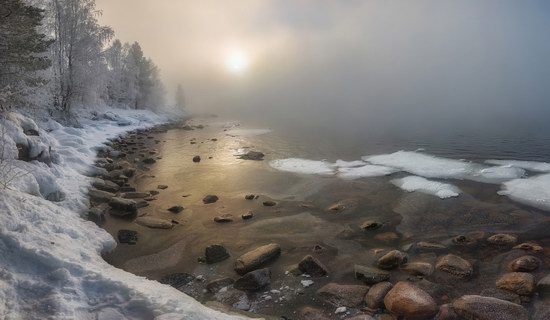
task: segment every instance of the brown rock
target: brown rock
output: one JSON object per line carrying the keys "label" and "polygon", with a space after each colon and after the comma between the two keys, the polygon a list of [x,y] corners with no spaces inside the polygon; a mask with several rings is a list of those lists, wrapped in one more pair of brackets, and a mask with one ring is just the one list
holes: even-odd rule
{"label": "brown rock", "polygon": [[520,305],[510,302],[490,297],[486,297],[475,295],[465,295],[453,302],[452,307],[457,314],[465,319],[488,320],[528,320],[528,312]]}
{"label": "brown rock", "polygon": [[381,282],[372,286],[365,297],[365,301],[368,307],[372,309],[376,309],[384,307],[384,298],[387,293],[392,289],[393,285],[389,282]]}
{"label": "brown rock", "polygon": [[528,251],[535,253],[538,253],[543,251],[543,250],[542,246],[532,242],[525,242],[527,243],[522,243],[512,248],[517,249]]}
{"label": "brown rock", "polygon": [[247,291],[255,291],[260,289],[270,284],[271,272],[267,267],[262,269],[254,270],[247,273],[240,278],[235,281],[234,286],[235,289]]}
{"label": "brown rock", "polygon": [[438,259],[436,266],[436,269],[440,271],[445,272],[454,276],[461,278],[465,278],[470,277],[473,273],[473,268],[471,264],[466,260],[458,256],[452,254],[448,254]]}
{"label": "brown rock", "polygon": [[512,261],[509,266],[510,270],[518,272],[530,272],[535,270],[539,267],[541,263],[540,259],[537,258],[533,256],[522,256]]}
{"label": "brown rock", "polygon": [[274,243],[266,245],[257,248],[244,254],[236,260],[234,267],[236,272],[242,275],[248,272],[258,268],[264,264],[270,261],[279,257],[281,253],[281,247],[277,244]]}
{"label": "brown rock", "polygon": [[217,202],[220,199],[215,195],[208,195],[204,197],[202,201],[203,201],[204,204],[209,204]]}
{"label": "brown rock", "polygon": [[414,275],[426,276],[430,276],[434,272],[434,268],[432,264],[425,262],[410,262],[401,266],[400,269],[403,271],[408,272]]}
{"label": "brown rock", "polygon": [[513,272],[505,274],[496,281],[496,286],[501,289],[507,290],[515,293],[519,295],[528,296],[532,294],[535,288],[535,280],[534,276],[528,273],[520,272]]}
{"label": "brown rock", "polygon": [[408,282],[401,281],[396,284],[386,295],[384,299],[384,304],[387,309],[394,314],[410,319],[429,319],[437,314],[438,310],[437,305],[431,296],[421,289]]}
{"label": "brown rock", "polygon": [[363,281],[368,284],[374,284],[385,281],[389,281],[390,277],[390,273],[386,271],[376,268],[359,265],[354,265],[354,272],[356,278]]}
{"label": "brown rock", "polygon": [[224,215],[216,216],[214,219],[215,222],[220,223],[225,223],[232,222],[233,220],[233,215],[229,214],[222,214]]}
{"label": "brown rock", "polygon": [[514,245],[517,241],[517,236],[509,234],[495,234],[487,239],[487,241],[491,244],[502,246],[510,246]]}
{"label": "brown rock", "polygon": [[398,250],[392,250],[380,258],[378,260],[377,264],[379,268],[388,270],[396,268],[401,265],[407,262],[407,255],[402,252]]}

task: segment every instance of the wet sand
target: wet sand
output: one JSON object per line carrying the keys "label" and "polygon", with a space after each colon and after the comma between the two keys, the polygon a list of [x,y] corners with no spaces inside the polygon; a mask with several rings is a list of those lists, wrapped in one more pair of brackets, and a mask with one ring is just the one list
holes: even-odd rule
{"label": "wet sand", "polygon": [[[408,279],[430,293],[439,305],[447,303],[465,294],[479,294],[485,290],[495,289],[495,282],[510,261],[527,253],[507,246],[494,246],[485,241],[494,233],[511,233],[518,236],[518,242],[535,241],[545,249],[537,255],[543,263],[533,274],[538,280],[548,274],[550,263],[550,220],[547,214],[497,195],[498,186],[465,181],[452,181],[465,192],[460,197],[444,200],[421,193],[406,193],[389,183],[390,177],[369,178],[350,181],[341,180],[335,177],[303,176],[277,171],[269,167],[268,160],[286,157],[300,149],[299,145],[290,150],[287,143],[270,134],[249,137],[229,136],[221,125],[210,119],[191,120],[190,125],[204,124],[203,129],[185,130],[180,128],[139,132],[123,139],[128,162],[135,163],[137,171],[127,182],[141,192],[156,191],[147,207],[139,209],[137,215],[122,219],[108,215],[102,226],[116,238],[120,228],[138,231],[138,240],[135,245],[121,244],[105,257],[108,262],[129,272],[155,280],[177,273],[188,273],[197,278],[180,289],[202,302],[219,301],[229,306],[269,315],[284,316],[288,319],[303,319],[302,310],[306,305],[317,308],[330,318],[334,317],[335,307],[317,298],[314,292],[327,283],[362,284],[354,275],[354,265],[375,266],[377,259],[390,250],[397,249],[407,253],[409,262],[427,262],[434,265],[443,252],[415,249],[414,243],[425,241],[445,244],[444,254],[450,252],[470,261],[474,267],[474,276],[459,280],[438,270],[429,276],[419,277],[399,269],[391,270],[391,283]],[[271,285],[263,290],[247,293],[234,289],[212,294],[203,291],[209,280],[225,277],[239,278],[232,267],[236,258],[256,247],[277,242],[282,248],[281,257],[265,265],[271,269]],[[313,255],[329,269],[329,276],[318,278],[291,275],[285,272],[307,255]],[[214,264],[205,264],[202,260],[206,246],[221,243],[231,255],[230,259]],[[172,229],[152,229],[136,224],[133,220],[141,215],[177,221]],[[263,161],[241,160],[235,155],[244,150],[257,150],[267,154]],[[451,239],[458,235],[466,235],[476,240],[473,246],[454,246]],[[364,231],[360,227],[366,219],[382,223],[382,227],[373,231]],[[214,223],[214,217],[232,213],[235,221],[227,223]],[[218,195],[219,201],[205,205],[202,200],[208,194]],[[156,163],[148,165],[141,161],[140,154],[156,157]],[[183,206],[184,210],[176,214],[166,210],[175,205]],[[241,214],[253,212],[253,219],[243,220]],[[313,285],[304,288],[302,280],[313,280]],[[267,207],[262,204],[268,200],[276,202],[275,206]],[[247,194],[259,195],[257,199],[245,200]],[[524,306],[531,308],[533,302],[523,299]],[[198,154],[202,160],[196,163],[191,160]],[[158,185],[167,185],[167,189],[159,189]],[[362,308],[352,309],[350,315]],[[401,177],[396,173],[390,178]]]}

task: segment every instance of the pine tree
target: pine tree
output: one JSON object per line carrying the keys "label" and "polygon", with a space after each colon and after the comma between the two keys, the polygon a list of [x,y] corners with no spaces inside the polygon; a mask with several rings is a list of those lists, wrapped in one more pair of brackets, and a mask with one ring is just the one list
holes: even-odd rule
{"label": "pine tree", "polygon": [[44,83],[44,79],[37,75],[37,71],[47,69],[51,64],[51,60],[47,57],[46,52],[53,41],[47,39],[45,35],[38,32],[37,29],[41,24],[44,16],[44,10],[27,5],[20,0],[2,0],[0,7],[0,96],[3,95],[5,100],[10,103],[12,99],[19,98],[25,94],[26,89],[31,88]]}

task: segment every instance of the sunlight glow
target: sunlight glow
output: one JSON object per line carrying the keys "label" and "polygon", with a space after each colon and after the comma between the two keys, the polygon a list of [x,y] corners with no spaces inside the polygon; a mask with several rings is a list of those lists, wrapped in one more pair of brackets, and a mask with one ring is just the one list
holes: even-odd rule
{"label": "sunlight glow", "polygon": [[248,69],[249,65],[249,58],[245,52],[239,49],[233,49],[226,54],[225,59],[225,66],[227,71],[233,74],[242,74]]}

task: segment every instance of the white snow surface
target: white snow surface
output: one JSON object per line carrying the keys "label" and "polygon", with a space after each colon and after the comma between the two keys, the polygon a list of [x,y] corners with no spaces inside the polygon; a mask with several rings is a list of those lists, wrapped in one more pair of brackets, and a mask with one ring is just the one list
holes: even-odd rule
{"label": "white snow surface", "polygon": [[455,186],[451,184],[443,183],[435,181],[431,181],[422,177],[414,176],[410,176],[399,179],[395,179],[391,180],[392,183],[403,190],[410,192],[416,191],[429,194],[434,195],[442,199],[450,198],[459,196],[460,190]]}
{"label": "white snow surface", "polygon": [[[11,114],[5,124],[7,133],[5,146],[11,159],[17,158],[16,142],[29,146],[32,155],[49,154],[52,160],[51,166],[39,161],[25,162],[13,159],[12,164],[26,175],[10,185],[10,190],[0,189],[0,294],[0,318],[5,319],[223,319],[244,319],[239,317],[226,315],[208,308],[181,292],[169,286],[137,276],[111,266],[102,259],[101,253],[115,248],[116,242],[107,232],[82,217],[88,206],[86,193],[91,180],[82,173],[92,169],[96,149],[107,139],[118,136],[126,131],[156,125],[178,117],[174,114],[161,116],[148,111],[115,109],[93,120],[85,117],[81,118],[82,128],[64,127],[52,120],[36,124],[31,120],[18,114]],[[65,194],[64,200],[58,202],[47,201],[45,197],[55,192]],[[37,130],[40,136],[28,136],[23,133],[24,128]]]}
{"label": "white snow surface", "polygon": [[366,177],[372,177],[389,175],[398,171],[397,169],[392,168],[383,166],[367,164],[359,167],[340,167],[338,170],[338,177],[345,179],[354,179]]}
{"label": "white snow surface", "polygon": [[528,178],[511,180],[503,183],[502,189],[499,194],[507,196],[516,201],[545,210],[550,210],[550,174],[543,174]]}
{"label": "white snow surface", "polygon": [[304,174],[333,175],[335,171],[335,165],[329,162],[322,160],[312,160],[297,158],[289,158],[285,159],[279,159],[270,161],[270,166],[278,170],[283,171]]}
{"label": "white snow surface", "polygon": [[485,163],[495,165],[506,166],[520,168],[531,171],[536,172],[541,172],[543,173],[550,172],[550,163],[544,162],[531,161],[509,160],[486,160]]}

